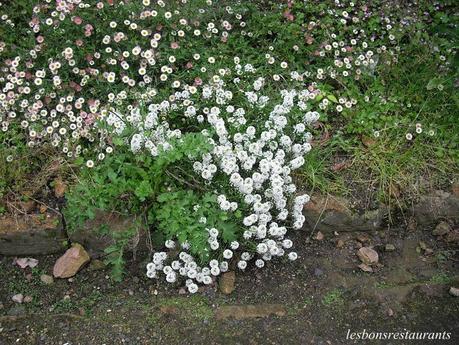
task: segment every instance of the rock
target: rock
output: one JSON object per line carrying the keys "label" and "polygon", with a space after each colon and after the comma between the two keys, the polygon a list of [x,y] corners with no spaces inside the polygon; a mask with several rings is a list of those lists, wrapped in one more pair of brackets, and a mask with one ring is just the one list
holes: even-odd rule
{"label": "rock", "polygon": [[94,219],[86,221],[82,226],[74,231],[69,235],[71,242],[77,242],[84,246],[92,259],[101,257],[105,255],[104,250],[114,243],[113,237],[107,234],[107,232],[102,233],[98,231],[102,226],[108,229],[110,233],[122,232],[133,227],[138,228],[138,232],[128,244],[126,250],[131,250],[129,251],[147,249],[146,240],[145,240],[147,231],[145,226],[139,225],[135,217],[131,216],[124,216],[117,213],[104,212],[99,210],[97,211]]}
{"label": "rock", "polygon": [[321,241],[324,239],[324,236],[322,232],[318,231],[315,237],[316,240]]}
{"label": "rock", "polygon": [[447,222],[443,221],[439,223],[432,232],[433,235],[436,236],[443,236],[450,232],[451,231],[451,227],[450,226]]}
{"label": "rock", "polygon": [[63,278],[68,278],[74,276],[84,264],[86,264],[90,259],[89,255],[81,245],[75,242],[72,247],[65,252],[56,262],[53,269],[53,273],[54,277]]}
{"label": "rock", "polygon": [[459,297],[459,288],[451,287],[450,286],[449,292],[452,296]]}
{"label": "rock", "polygon": [[19,303],[19,304],[23,303],[24,299],[24,295],[22,294],[17,294],[13,296],[12,295],[12,299],[15,303]]}
{"label": "rock", "polygon": [[385,251],[395,251],[396,247],[392,244],[386,244],[385,247]]}
{"label": "rock", "polygon": [[235,281],[236,277],[234,271],[229,271],[231,272],[226,272],[221,275],[219,283],[219,287],[221,292],[225,294],[230,294],[234,291],[235,287]]}
{"label": "rock", "polygon": [[58,253],[65,251],[67,238],[64,231],[62,221],[60,216],[53,214],[32,214],[28,215],[19,215],[15,217],[8,217],[0,218],[0,255],[22,256],[37,255],[46,255]]}
{"label": "rock", "polygon": [[457,221],[459,220],[459,196],[443,191],[435,191],[428,195],[421,197],[418,203],[413,208],[413,214],[418,224],[426,225],[438,221],[438,219],[449,219]]}
{"label": "rock", "polygon": [[44,274],[43,273],[40,277],[41,282],[47,285],[50,285],[54,283],[54,278],[52,276]]}
{"label": "rock", "polygon": [[339,239],[336,243],[336,247],[340,249],[344,247],[345,243],[343,240]]}
{"label": "rock", "polygon": [[64,197],[67,187],[65,183],[63,181],[61,177],[59,177],[54,180],[54,193],[57,198],[61,198]]}
{"label": "rock", "polygon": [[94,259],[95,260],[91,260],[88,270],[91,271],[96,271],[105,269],[106,265],[105,264],[102,260]]}
{"label": "rock", "polygon": [[24,297],[23,301],[24,303],[28,303],[32,302],[33,298],[32,296],[28,296],[28,295]]}
{"label": "rock", "polygon": [[394,311],[390,308],[388,308],[387,313],[388,316],[390,317],[394,316]]}
{"label": "rock", "polygon": [[325,233],[332,233],[338,229],[340,232],[361,231],[368,231],[381,229],[383,220],[388,211],[386,206],[382,206],[376,210],[371,210],[360,213],[352,210],[348,201],[342,198],[336,197],[329,197],[317,195],[312,195],[310,202],[306,203],[303,210],[303,214],[306,219],[306,223],[309,227]]}
{"label": "rock", "polygon": [[180,288],[178,292],[179,295],[185,295],[186,293],[186,292],[185,288]]}
{"label": "rock", "polygon": [[363,244],[367,243],[371,241],[370,237],[367,234],[363,233],[362,234],[358,234],[356,237],[357,240]]}
{"label": "rock", "polygon": [[16,264],[23,269],[24,269],[27,267],[33,268],[37,266],[38,264],[38,260],[33,258],[19,258],[15,260],[15,262]]}
{"label": "rock", "polygon": [[363,271],[366,272],[373,272],[373,269],[369,266],[366,264],[362,263],[357,266]]}
{"label": "rock", "polygon": [[363,247],[358,250],[357,254],[359,258],[362,262],[363,263],[367,265],[373,265],[378,263],[379,259],[378,253],[374,250],[368,247]]}
{"label": "rock", "polygon": [[219,320],[224,319],[233,318],[238,320],[250,318],[258,318],[267,317],[272,315],[279,316],[284,316],[288,313],[284,305],[278,304],[264,304],[262,305],[243,305],[223,306],[219,307],[216,311],[215,317]]}

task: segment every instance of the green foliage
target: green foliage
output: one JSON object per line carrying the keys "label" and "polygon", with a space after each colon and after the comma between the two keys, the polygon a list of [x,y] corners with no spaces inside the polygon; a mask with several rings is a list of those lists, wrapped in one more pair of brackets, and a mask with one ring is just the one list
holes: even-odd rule
{"label": "green foliage", "polygon": [[181,244],[187,243],[190,244],[190,251],[203,262],[208,262],[211,258],[209,245],[207,242],[208,237],[207,230],[213,227],[222,231],[219,235],[226,244],[237,239],[237,228],[234,221],[231,221],[229,214],[219,209],[216,195],[209,193],[199,194],[191,190],[180,190],[175,192],[165,192],[159,195],[155,204],[150,213],[150,219],[157,221],[158,230],[165,234],[166,238],[177,238]]}
{"label": "green foliage", "polygon": [[[98,210],[120,213],[124,215],[138,215],[139,222],[147,215],[148,226],[152,224],[155,219],[155,211],[165,215],[168,209],[161,201],[157,204],[156,200],[168,200],[167,193],[162,190],[163,186],[182,186],[188,177],[184,175],[191,167],[189,162],[190,158],[194,158],[209,151],[211,147],[206,138],[201,133],[188,133],[172,142],[172,149],[161,151],[156,158],[148,153],[141,153],[134,155],[121,146],[117,148],[116,154],[109,156],[92,169],[83,169],[79,181],[67,194],[67,206],[64,211],[69,231],[73,231],[82,226],[85,221],[94,218]],[[112,273],[113,279],[119,281],[123,278],[125,261],[123,257],[130,239],[137,233],[137,227],[120,232],[114,232],[109,229],[96,229],[100,232],[112,236],[114,244],[104,250],[107,255],[106,262],[112,266]],[[168,236],[179,236],[203,247],[202,241],[189,235],[189,228],[183,222],[181,227],[168,229],[165,225],[160,229]],[[209,218],[219,224],[225,220],[223,215],[214,214],[209,210],[215,201],[208,193],[209,205],[207,209]],[[182,200],[176,200],[174,207],[180,206],[179,201],[194,202],[193,197]],[[191,191],[185,195],[194,195]],[[179,171],[176,167],[183,167]],[[227,236],[232,238],[228,231]],[[167,221],[162,219],[164,225]],[[162,209],[157,206],[162,205]]]}

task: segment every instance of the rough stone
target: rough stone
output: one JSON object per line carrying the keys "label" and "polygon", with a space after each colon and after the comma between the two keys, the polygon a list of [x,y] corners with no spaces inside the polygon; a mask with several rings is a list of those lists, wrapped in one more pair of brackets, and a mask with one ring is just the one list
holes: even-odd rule
{"label": "rough stone", "polygon": [[71,248],[66,251],[56,262],[53,269],[53,273],[54,277],[61,278],[68,278],[74,276],[79,270],[83,265],[89,262],[90,258],[88,254],[82,246],[78,243],[74,243]]}
{"label": "rough stone", "polygon": [[[103,227],[107,228],[112,233],[125,231],[130,228],[139,227],[134,216],[125,216],[115,213],[97,211],[94,219],[86,221],[81,227],[69,234],[69,237],[72,242],[76,242],[82,244],[92,258],[99,258],[105,255],[104,250],[108,247],[113,244],[113,238],[106,231],[102,233],[100,230]],[[141,250],[146,249],[146,229],[141,226],[138,230],[137,236],[132,239],[128,245],[127,250]]]}
{"label": "rough stone", "polygon": [[452,296],[459,297],[459,288],[451,287],[450,286],[449,292]]}
{"label": "rough stone", "polygon": [[387,208],[383,206],[376,210],[370,210],[366,211],[361,214],[351,209],[348,201],[342,198],[337,197],[312,195],[310,202],[306,203],[304,207],[303,214],[306,219],[306,223],[310,228],[327,233],[333,232],[337,230],[341,232],[358,231],[367,231],[378,230],[382,228],[382,223],[383,219],[387,213]]}
{"label": "rough stone", "polygon": [[16,303],[23,303],[24,299],[24,295],[20,293],[18,294],[16,294],[12,296],[12,300]]}
{"label": "rough stone", "polygon": [[364,263],[359,264],[358,266],[362,271],[367,272],[373,272],[373,269],[368,265]]}
{"label": "rough stone", "polygon": [[50,285],[54,283],[54,278],[51,276],[46,274],[42,274],[40,277],[41,282],[42,282],[47,285]]}
{"label": "rough stone", "polygon": [[288,313],[284,305],[278,304],[265,304],[261,305],[244,305],[222,306],[218,308],[215,315],[216,319],[225,319],[232,318],[240,320],[250,318],[258,318],[267,317],[272,315],[279,316],[284,316]]}
{"label": "rough stone", "polygon": [[447,222],[443,221],[439,223],[432,232],[433,235],[436,236],[441,236],[445,235],[451,231],[451,227],[450,226]]}
{"label": "rough stone", "polygon": [[28,215],[18,215],[14,217],[7,216],[0,219],[0,255],[24,256],[39,255],[46,255],[58,253],[65,251],[67,238],[64,231],[62,221],[60,216],[51,213],[43,215],[34,214]]}
{"label": "rough stone", "polygon": [[373,265],[378,263],[379,259],[378,253],[375,250],[368,247],[363,247],[358,250],[357,254],[359,258],[362,262],[363,263],[367,265]]}
{"label": "rough stone", "polygon": [[418,224],[426,225],[435,222],[439,219],[446,219],[459,220],[459,196],[443,191],[435,191],[428,195],[421,197],[418,203],[413,208],[413,214]]}
{"label": "rough stone", "polygon": [[234,270],[230,272],[226,272],[221,275],[219,283],[219,287],[221,292],[225,294],[230,294],[234,291],[235,287],[235,282],[236,278]]}

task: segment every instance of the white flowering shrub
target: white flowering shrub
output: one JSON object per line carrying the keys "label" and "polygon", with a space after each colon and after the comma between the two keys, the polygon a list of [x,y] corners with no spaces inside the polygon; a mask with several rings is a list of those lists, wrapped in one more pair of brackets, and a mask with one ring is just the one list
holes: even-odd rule
{"label": "white flowering shrub", "polygon": [[[167,282],[185,281],[190,292],[196,292],[199,284],[211,284],[220,273],[234,267],[244,270],[251,263],[261,268],[270,260],[281,257],[297,259],[290,233],[302,228],[305,220],[302,211],[309,198],[295,182],[295,172],[302,168],[311,149],[314,129],[332,118],[349,121],[346,130],[361,134],[379,123],[379,117],[362,112],[367,118],[354,120],[351,111],[361,100],[369,104],[373,91],[366,87],[374,78],[380,66],[392,66],[400,59],[400,44],[415,28],[421,16],[410,9],[391,12],[387,2],[345,1],[284,1],[265,13],[252,2],[196,0],[191,1],[45,0],[32,3],[0,1],[0,123],[4,136],[19,133],[29,147],[52,145],[76,165],[81,166],[79,181],[67,196],[66,221],[71,232],[99,210],[133,214],[162,241],[147,267],[147,277],[154,278],[164,276]],[[123,252],[136,230],[128,229],[125,235],[113,234],[115,245],[107,249],[120,276]],[[445,70],[449,66],[440,49],[436,52]]]}

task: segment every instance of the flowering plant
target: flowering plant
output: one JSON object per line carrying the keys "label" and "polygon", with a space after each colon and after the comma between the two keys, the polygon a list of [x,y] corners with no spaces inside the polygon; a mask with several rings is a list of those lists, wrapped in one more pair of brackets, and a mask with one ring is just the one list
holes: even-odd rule
{"label": "flowering plant", "polygon": [[[251,260],[260,268],[272,259],[285,256],[292,260],[297,258],[291,238],[292,230],[302,229],[305,219],[301,211],[310,198],[295,183],[295,172],[304,165],[318,120],[350,118],[347,131],[362,133],[361,125],[380,123],[365,112],[354,115],[351,110],[361,101],[369,103],[371,92],[366,92],[367,84],[374,79],[379,67],[396,64],[400,54],[400,43],[414,27],[400,12],[390,12],[385,1],[368,4],[364,1],[287,1],[268,14],[258,11],[254,4],[210,0],[152,1],[124,1],[44,0],[32,5],[22,2],[0,2],[0,122],[3,133],[20,133],[29,147],[51,144],[82,169],[79,182],[67,196],[67,224],[72,230],[100,209],[138,215],[156,233],[160,234],[166,249],[155,252],[147,266],[147,277],[154,278],[164,274],[167,281],[174,282],[183,277],[190,292],[197,292],[198,284],[211,284],[214,278],[234,265],[243,271]],[[127,236],[119,236],[119,246],[110,249],[119,272]],[[438,58],[446,70],[450,62],[437,50]],[[22,41],[7,33],[13,29],[25,37]],[[270,42],[266,48],[259,42]]]}

